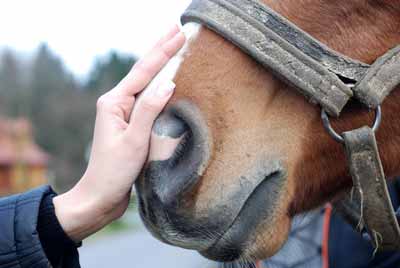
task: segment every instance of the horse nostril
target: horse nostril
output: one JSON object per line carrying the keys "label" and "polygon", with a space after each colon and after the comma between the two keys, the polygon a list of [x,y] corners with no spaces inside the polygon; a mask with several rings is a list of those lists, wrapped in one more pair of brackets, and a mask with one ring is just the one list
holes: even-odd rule
{"label": "horse nostril", "polygon": [[152,130],[150,152],[149,157],[149,161],[163,161],[174,158],[174,157],[188,138],[190,132],[189,128],[185,122],[179,118],[169,113],[162,113],[159,117],[155,122]]}
{"label": "horse nostril", "polygon": [[[141,217],[145,220],[146,225],[155,236],[164,241],[176,244],[178,236],[168,237],[171,233],[185,234],[198,232],[197,224],[191,232],[191,223],[181,224],[187,221],[182,211],[182,207],[188,205],[186,196],[196,187],[208,165],[211,143],[207,125],[201,115],[201,111],[192,102],[182,100],[168,106],[155,122],[153,127],[151,136],[149,160],[135,184],[139,201],[139,209]],[[167,229],[173,231],[168,233]]]}
{"label": "horse nostril", "polygon": [[171,113],[162,113],[157,119],[154,124],[153,129],[153,133],[159,136],[174,138],[178,138],[182,136],[188,129],[187,125],[180,119],[175,116],[170,114]]}
{"label": "horse nostril", "polygon": [[143,171],[142,176],[137,183],[139,191],[145,193],[146,199],[149,203],[154,203],[156,199],[164,208],[169,207],[173,207],[178,204],[181,197],[193,189],[207,167],[211,145],[207,126],[201,115],[201,113],[193,103],[185,101],[180,101],[166,108],[153,125],[150,143],[150,148],[148,162]]}

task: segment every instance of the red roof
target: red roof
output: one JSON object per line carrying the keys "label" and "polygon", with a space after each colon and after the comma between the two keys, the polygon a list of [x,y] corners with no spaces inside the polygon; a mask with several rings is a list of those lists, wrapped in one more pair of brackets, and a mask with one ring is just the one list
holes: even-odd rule
{"label": "red roof", "polygon": [[49,159],[49,155],[42,150],[33,140],[32,127],[30,121],[24,118],[10,119],[0,118],[0,165],[13,165],[18,163],[36,166],[44,166],[48,164]]}

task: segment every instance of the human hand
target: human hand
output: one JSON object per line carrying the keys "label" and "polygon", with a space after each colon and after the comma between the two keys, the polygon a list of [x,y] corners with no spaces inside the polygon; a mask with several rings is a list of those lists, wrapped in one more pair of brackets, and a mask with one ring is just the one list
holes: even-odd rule
{"label": "human hand", "polygon": [[176,25],[166,36],[162,38],[150,52],[134,66],[130,72],[116,87],[99,98],[97,105],[97,111],[93,143],[89,163],[85,174],[75,187],[66,193],[58,196],[53,199],[57,217],[64,230],[73,241],[80,241],[103,227],[112,221],[122,216],[128,206],[132,185],[139,174],[147,158],[151,131],[153,123],[172,95],[175,87],[173,81],[167,81],[163,84],[147,87],[142,94],[138,95],[177,51],[184,45],[185,37]]}

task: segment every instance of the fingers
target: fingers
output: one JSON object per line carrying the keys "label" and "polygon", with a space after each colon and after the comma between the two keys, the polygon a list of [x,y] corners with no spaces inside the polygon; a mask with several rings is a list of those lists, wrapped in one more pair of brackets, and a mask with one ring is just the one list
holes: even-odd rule
{"label": "fingers", "polygon": [[171,81],[167,81],[169,82],[163,83],[156,87],[146,89],[146,91],[139,98],[132,112],[128,129],[128,133],[129,137],[134,137],[139,139],[143,141],[149,138],[154,121],[163,109],[172,95],[175,88],[175,84]]}
{"label": "fingers", "polygon": [[129,122],[130,115],[135,102],[135,97],[133,96],[126,96],[114,95],[107,93],[106,93],[99,98],[97,102],[97,112],[100,113],[106,112],[106,113],[115,115],[121,118],[126,122]]}
{"label": "fingers", "polygon": [[168,41],[176,35],[180,30],[178,26],[179,25],[174,25],[169,31],[166,35],[159,40],[154,47],[156,47],[160,46],[164,43]]}
{"label": "fingers", "polygon": [[170,33],[165,36],[153,49],[134,66],[130,72],[117,86],[114,90],[119,94],[130,96],[134,95],[143,90],[154,77],[162,68],[177,52],[181,48],[185,42],[185,37],[183,33],[173,29]]}

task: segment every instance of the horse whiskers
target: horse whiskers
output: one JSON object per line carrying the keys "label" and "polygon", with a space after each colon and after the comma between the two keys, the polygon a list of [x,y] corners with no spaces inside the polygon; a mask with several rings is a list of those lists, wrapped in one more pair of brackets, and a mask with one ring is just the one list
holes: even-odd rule
{"label": "horse whiskers", "polygon": [[[215,241],[224,244],[227,249],[235,249],[233,248],[229,248],[228,246],[230,243],[223,242],[228,239],[223,233],[216,231],[212,231],[211,232],[209,228],[205,228],[202,224],[196,223],[194,227],[195,230],[209,241]],[[222,268],[256,268],[256,265],[252,257],[248,256],[242,256],[237,260],[233,262],[222,263]],[[163,233],[171,237],[174,237],[179,240],[179,237],[182,235],[171,226],[179,226],[179,222],[173,221],[171,219],[167,213],[165,213],[164,217],[160,217],[165,220],[161,226],[163,226]],[[146,225],[151,226],[154,230],[159,231],[160,229],[151,222],[146,217],[142,217],[142,219]]]}
{"label": "horse whiskers", "polygon": [[[191,223],[192,227],[192,228],[194,231],[207,239],[212,241],[220,237],[220,234],[216,231],[214,230],[212,231],[201,224],[195,223]],[[180,222],[175,220],[176,221],[172,222],[168,214],[166,214],[165,217],[167,221],[167,225],[168,227],[172,226],[176,226],[178,229],[180,226]],[[183,220],[182,225],[186,224],[184,222]]]}
{"label": "horse whiskers", "polygon": [[[177,241],[184,241],[188,239],[187,237],[183,237],[183,235],[178,231],[180,226],[186,227],[187,223],[184,219],[178,221],[179,217],[171,219],[169,214],[165,212],[160,212],[163,214],[156,218],[163,221],[156,225],[158,226],[162,226],[163,231],[161,232],[167,235],[162,237],[166,238],[167,237],[172,238]],[[204,248],[209,247],[209,241],[215,241],[221,238],[222,234],[214,230],[212,231],[201,224],[192,222],[191,221],[192,231],[204,238]],[[155,227],[155,231],[157,232],[161,229],[155,226],[146,218],[144,216],[144,222],[150,226]]]}
{"label": "horse whiskers", "polygon": [[223,268],[256,268],[256,265],[254,261],[250,261],[243,258],[241,258],[236,261],[232,262],[224,263],[222,265]]}
{"label": "horse whiskers", "polygon": [[[188,221],[190,223],[192,232],[196,233],[196,236],[201,236],[203,241],[201,248],[206,249],[211,247],[218,243],[224,245],[224,248],[228,250],[236,250],[238,246],[243,249],[246,245],[236,245],[232,246],[226,231],[214,230],[202,224],[201,220],[194,222],[191,219],[190,221],[180,217],[175,217],[171,218],[171,215],[165,211],[161,210],[159,211],[154,211],[151,213],[156,214],[157,223],[153,223],[146,217],[141,217],[146,226],[150,227],[159,237],[167,240],[172,243],[177,242],[185,242],[185,245],[189,245],[190,237],[187,237],[179,231],[180,227],[187,228]],[[255,264],[249,256],[241,256],[241,258],[233,262],[223,264],[223,267],[242,268],[256,268]],[[199,240],[195,241],[199,246]],[[160,226],[162,226],[162,232],[160,227]]]}
{"label": "horse whiskers", "polygon": [[222,263],[222,268],[255,268],[257,267],[255,262],[254,260],[255,258],[250,257],[252,256],[243,255],[237,260],[232,262],[228,262]]}
{"label": "horse whiskers", "polygon": [[257,258],[252,258],[254,257],[244,255],[244,256],[241,257],[241,259],[245,264],[249,268],[256,268],[256,262],[254,260]]}
{"label": "horse whiskers", "polygon": [[[197,223],[193,223],[193,228],[200,234],[207,239],[211,241],[215,241],[224,244],[227,249],[236,249],[228,247],[229,243],[224,243],[224,241],[228,239],[223,235],[225,234],[215,230],[211,232],[209,228],[205,228],[202,224]],[[245,256],[241,256],[241,258],[233,262],[225,263],[222,264],[224,268],[256,268],[255,262],[250,258]],[[172,222],[168,214],[167,213],[165,218],[166,222],[163,229],[165,233],[177,235],[180,235],[170,226],[179,226],[179,222]]]}

